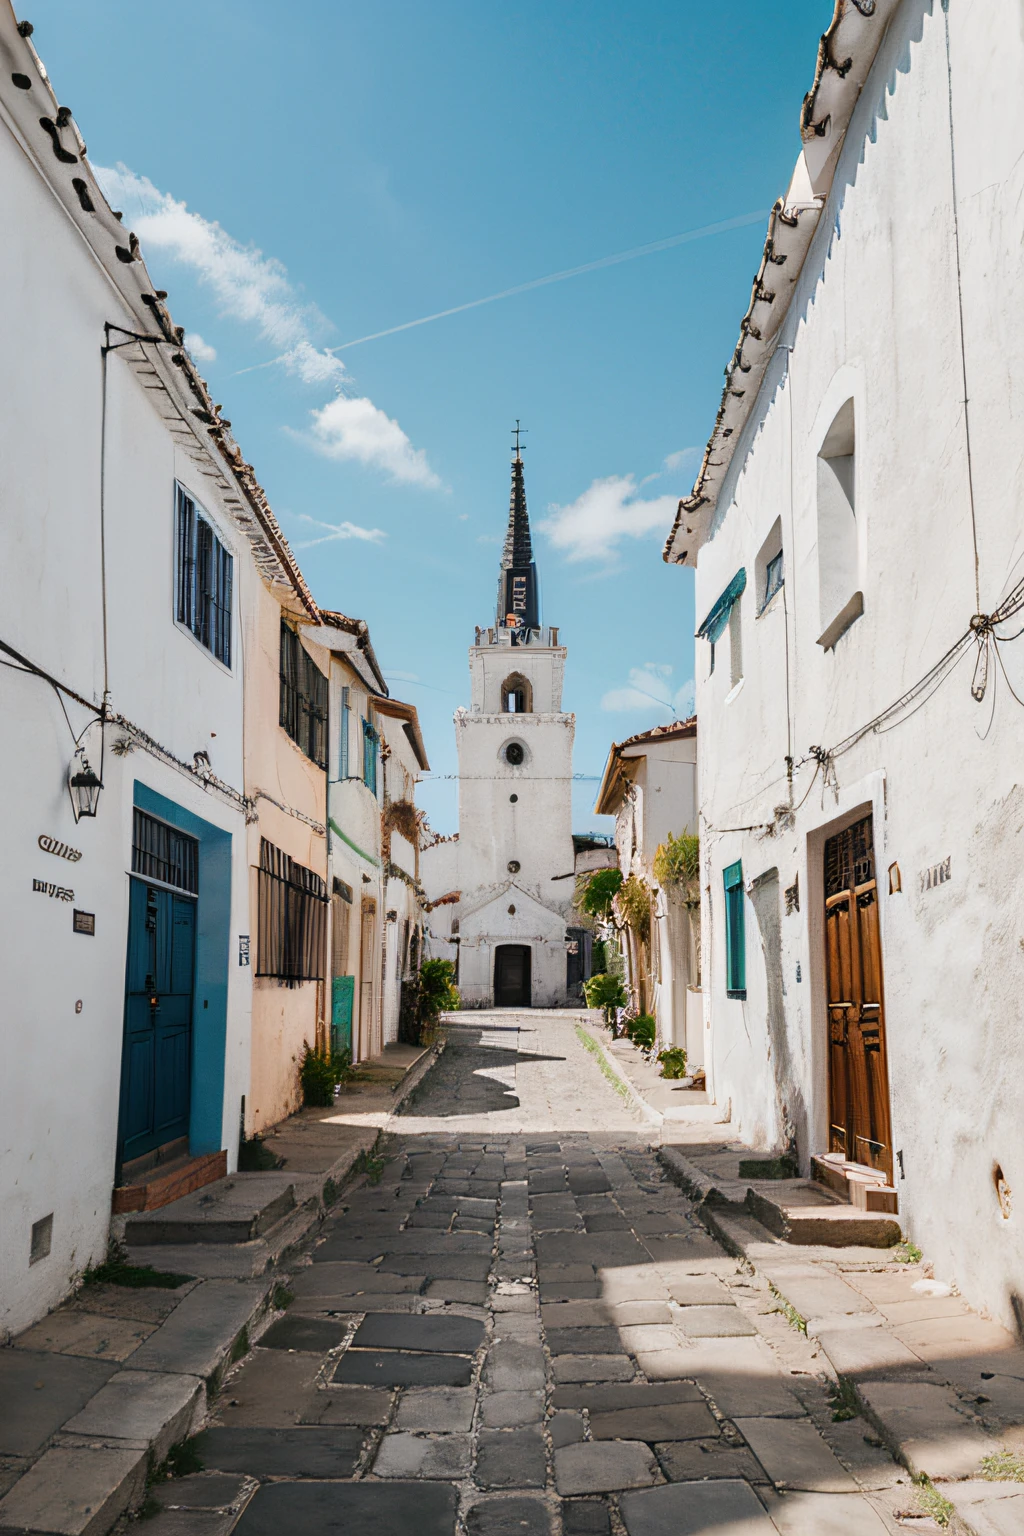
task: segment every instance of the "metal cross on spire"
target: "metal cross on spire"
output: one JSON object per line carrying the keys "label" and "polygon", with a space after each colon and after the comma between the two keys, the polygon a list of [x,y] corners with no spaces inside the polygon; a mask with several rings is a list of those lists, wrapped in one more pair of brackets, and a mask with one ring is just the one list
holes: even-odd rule
{"label": "metal cross on spire", "polygon": [[529,430],[520,428],[520,420],[518,417],[516,421],[516,426],[514,430],[515,440],[515,449],[517,458],[521,456],[521,445],[520,441],[521,435],[525,435]]}

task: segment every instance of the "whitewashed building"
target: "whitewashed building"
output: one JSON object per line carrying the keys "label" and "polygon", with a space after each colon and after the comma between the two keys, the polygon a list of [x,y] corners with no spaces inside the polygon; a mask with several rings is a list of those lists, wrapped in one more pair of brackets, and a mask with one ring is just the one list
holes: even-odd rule
{"label": "whitewashed building", "polygon": [[1024,1232],[1010,1192],[1024,1190],[1024,1025],[1019,1004],[1024,900],[1024,666],[1020,442],[1024,441],[1024,29],[1016,0],[973,6],[916,0],[838,0],[800,116],[802,147],[790,187],[772,212],[765,249],[701,472],[670,536],[665,558],[696,567],[700,814],[704,861],[703,974],[710,1015],[709,1084],[749,1142],[796,1147],[803,1170],[828,1151],[892,1179],[905,1232],[933,1258],[938,1273],[1012,1325],[1024,1271]]}
{"label": "whitewashed building", "polygon": [[650,893],[649,937],[644,942],[629,928],[618,930],[625,947],[630,1004],[635,1013],[650,1012],[657,1020],[659,1045],[686,1049],[690,1070],[703,1066],[705,1024],[699,988],[695,931],[678,886],[659,883],[655,868],[657,852],[670,838],[697,831],[697,724],[695,718],[650,729],[611,746],[595,805],[596,813],[615,816],[615,847],[621,875],[641,881]]}
{"label": "whitewashed building", "polygon": [[[457,889],[461,900],[432,912],[432,926],[439,934],[438,952],[458,947],[458,984],[464,1007],[562,1006],[576,990],[579,942],[569,936],[574,862],[571,819],[573,716],[562,711],[562,691],[566,651],[555,628],[541,626],[536,568],[533,559],[521,455],[517,449],[513,464],[508,529],[501,563],[495,624],[478,630],[470,651],[471,705],[455,712],[459,781],[459,836],[457,842],[436,842],[421,855],[427,897],[436,899]],[[446,946],[443,938],[456,936],[459,944]]]}
{"label": "whitewashed building", "polygon": [[260,812],[244,792],[242,639],[263,583],[305,612],[316,612],[265,499],[186,352],[131,233],[103,198],[72,115],[58,103],[30,39],[6,2],[0,6],[0,175],[5,191],[4,241],[0,242],[0,321],[5,347],[4,408],[0,415],[0,705],[6,725],[0,771],[0,929],[4,959],[0,1114],[5,1130],[0,1180],[0,1334],[24,1327],[60,1299],[83,1267],[105,1256],[114,1188],[161,1157],[185,1155],[212,1175],[234,1166],[249,1079],[252,982],[247,820]]}

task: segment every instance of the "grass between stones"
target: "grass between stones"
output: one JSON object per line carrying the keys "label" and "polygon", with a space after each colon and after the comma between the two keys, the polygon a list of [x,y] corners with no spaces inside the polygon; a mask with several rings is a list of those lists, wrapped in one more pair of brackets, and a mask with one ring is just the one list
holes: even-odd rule
{"label": "grass between stones", "polygon": [[807,1321],[773,1284],[769,1284],[771,1292],[779,1304],[773,1310],[785,1316],[790,1325],[805,1336],[807,1335]]}
{"label": "grass between stones", "polygon": [[576,1034],[584,1048],[595,1058],[600,1071],[617,1093],[627,1101],[632,1097],[626,1084],[618,1076],[607,1062],[599,1045],[578,1023],[575,1027]]}
{"label": "grass between stones", "polygon": [[941,1528],[947,1528],[954,1511],[954,1505],[942,1496],[926,1476],[916,1479],[918,1504],[925,1513],[931,1516]]}
{"label": "grass between stones", "polygon": [[159,1288],[176,1289],[195,1278],[189,1275],[155,1270],[152,1266],[136,1266],[115,1258],[98,1266],[88,1266],[81,1277],[84,1286],[108,1284],[130,1288]]}
{"label": "grass between stones", "polygon": [[1004,1449],[998,1452],[984,1457],[981,1463],[981,1474],[984,1479],[996,1481],[1012,1481],[1024,1483],[1024,1455]]}
{"label": "grass between stones", "polygon": [[841,1377],[829,1384],[828,1391],[832,1413],[832,1422],[845,1422],[860,1416],[860,1405],[853,1383],[845,1377]]}

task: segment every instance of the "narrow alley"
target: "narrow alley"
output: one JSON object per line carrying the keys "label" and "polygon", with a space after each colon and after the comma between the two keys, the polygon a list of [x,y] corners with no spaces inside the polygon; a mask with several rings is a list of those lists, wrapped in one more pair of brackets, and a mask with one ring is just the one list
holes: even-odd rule
{"label": "narrow alley", "polygon": [[341,1530],[384,1536],[557,1536],[683,1536],[690,1532],[847,1536],[900,1530],[893,1513],[914,1504],[908,1478],[863,1419],[835,1422],[827,1371],[814,1345],[789,1323],[765,1282],[716,1244],[659,1163],[649,1132],[581,1044],[577,1014],[540,1012],[455,1016],[446,1050],[408,1111],[390,1124],[385,1161],[352,1187],[285,1283],[292,1298],[223,1385],[208,1426],[190,1444],[183,1464],[203,1469],[152,1488],[164,1511],[148,1525],[152,1536],[237,1529],[239,1536]]}

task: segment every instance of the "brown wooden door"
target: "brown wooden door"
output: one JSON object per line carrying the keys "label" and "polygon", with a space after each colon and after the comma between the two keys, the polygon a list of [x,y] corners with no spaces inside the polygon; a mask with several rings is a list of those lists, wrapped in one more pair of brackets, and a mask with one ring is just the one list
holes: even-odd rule
{"label": "brown wooden door", "polygon": [[878,898],[874,864],[872,817],[868,817],[826,842],[824,851],[826,966],[829,1043],[829,1150],[841,1152],[850,1160],[883,1171],[891,1183],[893,1172]]}

